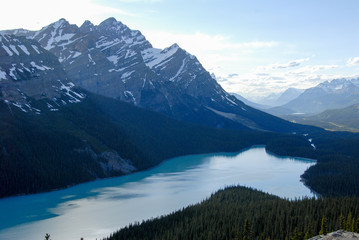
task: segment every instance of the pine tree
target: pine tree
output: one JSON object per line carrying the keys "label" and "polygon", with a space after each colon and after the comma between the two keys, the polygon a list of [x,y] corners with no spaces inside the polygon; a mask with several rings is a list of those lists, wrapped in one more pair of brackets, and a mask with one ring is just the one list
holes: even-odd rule
{"label": "pine tree", "polygon": [[326,235],[328,233],[327,226],[327,219],[324,214],[322,218],[321,228],[319,234],[320,235]]}
{"label": "pine tree", "polygon": [[307,230],[304,237],[305,240],[310,238],[312,235],[312,229],[311,222],[309,221],[307,226]]}
{"label": "pine tree", "polygon": [[350,211],[347,217],[346,223],[346,227],[345,230],[350,231],[352,230],[352,215],[351,211]]}
{"label": "pine tree", "polygon": [[356,223],[354,216],[352,219],[351,228],[350,226],[351,229],[350,230],[351,232],[355,232],[356,230],[355,222]]}
{"label": "pine tree", "polygon": [[292,235],[291,240],[302,240],[303,238],[302,237],[302,233],[298,231],[298,230],[297,226],[294,230],[293,237]]}
{"label": "pine tree", "polygon": [[237,230],[235,239],[237,240],[241,240],[241,232],[239,228],[237,229],[239,230]]}
{"label": "pine tree", "polygon": [[342,212],[341,213],[339,219],[339,228],[345,230],[346,228],[346,223],[345,225],[346,221],[345,218]]}
{"label": "pine tree", "polygon": [[250,223],[248,219],[246,219],[244,224],[243,233],[243,238],[241,239],[246,240],[251,240],[252,238],[251,224]]}

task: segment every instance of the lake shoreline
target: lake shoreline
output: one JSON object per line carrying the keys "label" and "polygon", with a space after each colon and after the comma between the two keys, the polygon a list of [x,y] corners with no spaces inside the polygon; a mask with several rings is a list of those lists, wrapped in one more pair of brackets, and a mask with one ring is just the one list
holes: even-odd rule
{"label": "lake shoreline", "polygon": [[[165,162],[170,160],[172,159],[190,156],[208,155],[217,154],[221,155],[230,154],[236,154],[247,151],[248,150],[254,148],[259,148],[264,147],[267,153],[273,156],[280,158],[291,158],[302,159],[305,161],[312,162],[316,162],[318,161],[314,159],[292,156],[288,155],[282,156],[268,150],[267,149],[266,145],[262,144],[255,144],[257,145],[252,145],[239,150],[234,152],[213,152],[205,153],[189,154],[178,156],[172,158],[166,159],[153,166],[139,170],[134,171],[130,173],[126,173],[121,175],[114,176],[102,178],[99,178],[91,180],[78,183],[74,183],[62,188],[57,188],[49,190],[36,192],[37,193],[22,193],[14,195],[2,197],[0,197],[0,201],[3,199],[14,198],[24,196],[34,195],[47,193],[59,191],[71,188],[72,187],[78,186],[80,185],[103,180],[107,179],[111,179],[120,177],[127,176],[137,173],[150,170],[159,166]],[[310,187],[306,185],[309,189]]]}

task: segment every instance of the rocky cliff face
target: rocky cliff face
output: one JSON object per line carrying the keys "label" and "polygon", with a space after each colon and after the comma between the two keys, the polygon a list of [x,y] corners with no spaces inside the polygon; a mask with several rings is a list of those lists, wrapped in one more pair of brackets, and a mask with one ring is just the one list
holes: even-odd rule
{"label": "rocky cliff face", "polygon": [[25,36],[40,43],[44,49],[49,51],[57,57],[69,78],[77,85],[95,93],[129,102],[135,105],[163,113],[177,119],[217,127],[244,129],[256,129],[276,131],[293,131],[293,125],[277,118],[249,107],[225,91],[217,82],[203,67],[197,58],[175,44],[163,50],[154,48],[139,31],[129,29],[127,26],[113,18],[109,18],[96,26],[87,20],[81,27],[69,24],[64,18],[36,32],[21,30],[7,31],[15,34]]}
{"label": "rocky cliff face", "polygon": [[84,96],[72,90],[73,84],[69,81],[65,72],[58,60],[53,54],[41,47],[39,43],[33,40],[9,34],[1,33],[0,38],[0,98],[6,102],[18,107],[24,111],[32,111],[36,113],[40,113],[40,109],[34,108],[31,104],[31,99],[35,100],[46,99],[49,110],[55,110],[59,106],[71,102],[77,102]]}

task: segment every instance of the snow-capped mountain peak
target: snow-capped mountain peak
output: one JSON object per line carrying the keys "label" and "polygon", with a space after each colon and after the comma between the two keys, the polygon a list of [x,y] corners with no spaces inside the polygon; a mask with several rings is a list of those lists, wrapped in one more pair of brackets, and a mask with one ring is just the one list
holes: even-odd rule
{"label": "snow-capped mountain peak", "polygon": [[319,84],[317,87],[329,93],[333,93],[337,91],[343,91],[352,87],[355,85],[351,80],[347,79],[335,79],[333,80],[324,82]]}
{"label": "snow-capped mountain peak", "polygon": [[154,48],[148,48],[141,52],[144,61],[146,65],[147,66],[151,69],[160,67],[172,58],[179,48],[178,44],[173,44],[173,45],[163,50]]}
{"label": "snow-capped mountain peak", "polygon": [[83,32],[91,32],[95,30],[95,27],[93,23],[88,20],[87,20],[81,25],[80,30]]}
{"label": "snow-capped mountain peak", "polygon": [[71,25],[63,18],[52,24],[43,28],[39,31],[34,34],[32,38],[36,40],[41,43],[42,46],[47,50],[49,50],[55,47],[60,45],[64,47],[72,42],[72,39],[78,29],[76,25]]}
{"label": "snow-capped mountain peak", "polygon": [[[55,55],[69,78],[76,85],[90,91],[132,103],[136,105],[166,114],[177,119],[218,127],[222,127],[272,129],[276,128],[270,121],[282,121],[265,115],[255,119],[253,117],[260,113],[254,112],[250,114],[252,110],[234,97],[225,92],[215,79],[206,71],[196,57],[190,54],[176,44],[164,49],[155,49],[138,30],[132,30],[122,23],[114,18],[109,18],[96,26],[87,20],[80,28],[75,25],[70,25],[64,18],[30,35],[26,33],[31,38],[37,41],[46,49]],[[40,62],[34,61],[33,67],[37,66],[44,69],[51,66],[42,66]],[[226,118],[234,114],[238,117]],[[1,77],[3,78],[4,69],[2,68]]]}

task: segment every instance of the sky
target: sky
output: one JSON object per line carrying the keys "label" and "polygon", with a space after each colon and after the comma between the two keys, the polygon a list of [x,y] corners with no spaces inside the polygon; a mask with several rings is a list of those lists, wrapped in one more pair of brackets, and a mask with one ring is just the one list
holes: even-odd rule
{"label": "sky", "polygon": [[64,17],[72,24],[81,25],[85,20],[89,20],[96,25],[110,17],[114,17],[132,29],[140,30],[155,48],[165,48],[175,43],[198,58],[207,71],[215,74],[217,80],[226,91],[239,94],[251,100],[257,101],[270,94],[282,92],[290,87],[299,88],[310,88],[324,81],[339,78],[350,78],[359,77],[359,0],[353,0],[205,0],[38,0],[1,0],[0,30],[20,28],[38,30]]}

